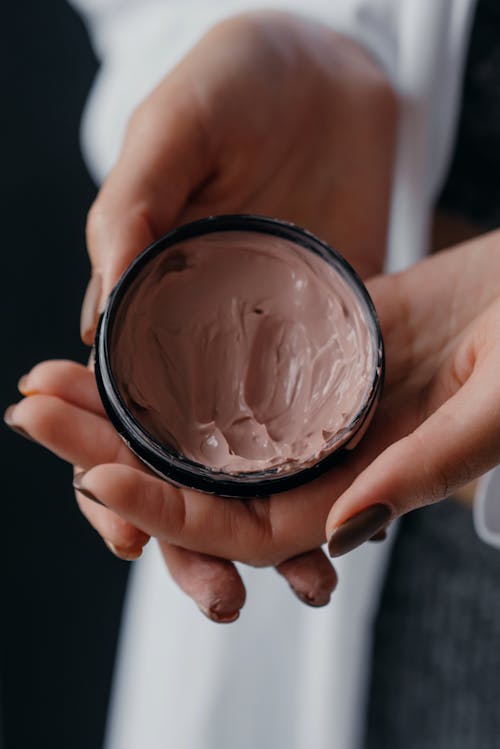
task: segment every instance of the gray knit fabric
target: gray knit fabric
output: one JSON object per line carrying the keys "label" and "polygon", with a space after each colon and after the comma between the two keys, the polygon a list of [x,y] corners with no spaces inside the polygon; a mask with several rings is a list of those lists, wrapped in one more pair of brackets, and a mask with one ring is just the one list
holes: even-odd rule
{"label": "gray knit fabric", "polygon": [[470,511],[450,500],[440,504],[411,514],[404,518],[393,551],[375,627],[375,641],[364,749],[500,749],[500,553],[481,542],[474,533]]}

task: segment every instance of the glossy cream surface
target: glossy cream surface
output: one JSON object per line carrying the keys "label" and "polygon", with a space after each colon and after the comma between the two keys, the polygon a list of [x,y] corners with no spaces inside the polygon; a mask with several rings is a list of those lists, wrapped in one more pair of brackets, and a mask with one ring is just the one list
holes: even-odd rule
{"label": "glossy cream surface", "polygon": [[286,240],[253,232],[220,232],[185,241],[163,252],[146,265],[124,295],[114,323],[111,342],[111,366],[120,394],[136,418],[152,436],[200,464],[233,473],[258,471],[273,467],[285,472],[314,463],[329,452],[364,404],[373,380],[375,355],[366,319],[367,309],[342,276],[319,256]]}

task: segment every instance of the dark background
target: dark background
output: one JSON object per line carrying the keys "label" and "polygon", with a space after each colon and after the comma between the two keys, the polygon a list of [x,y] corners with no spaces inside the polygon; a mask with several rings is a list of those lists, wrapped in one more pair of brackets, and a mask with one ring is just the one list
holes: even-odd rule
{"label": "dark background", "polygon": [[[72,358],[85,362],[89,354],[79,342],[79,310],[89,271],[84,242],[85,215],[95,192],[80,155],[78,137],[79,117],[97,65],[80,18],[62,1],[20,0],[2,6],[1,40],[1,220],[2,234],[1,275],[2,365],[0,369],[0,391],[3,409],[20,399],[15,382],[37,362],[46,358]],[[71,469],[41,448],[4,428],[0,429],[2,529],[5,574],[2,578],[1,659],[2,718],[5,749],[97,749],[101,746],[117,632],[128,565],[112,557],[78,511],[71,490]]]}

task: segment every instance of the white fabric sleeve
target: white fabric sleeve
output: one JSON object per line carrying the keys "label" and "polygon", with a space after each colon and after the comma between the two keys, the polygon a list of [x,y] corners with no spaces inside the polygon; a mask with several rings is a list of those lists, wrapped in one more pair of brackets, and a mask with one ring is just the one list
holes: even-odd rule
{"label": "white fabric sleeve", "polygon": [[233,15],[263,8],[295,12],[323,22],[359,41],[377,58],[390,76],[396,68],[400,0],[246,0],[72,0],[72,4],[84,15],[101,66],[87,103],[82,124],[82,146],[89,169],[98,182],[102,181],[116,160],[127,121],[133,109],[161,79],[215,23]]}

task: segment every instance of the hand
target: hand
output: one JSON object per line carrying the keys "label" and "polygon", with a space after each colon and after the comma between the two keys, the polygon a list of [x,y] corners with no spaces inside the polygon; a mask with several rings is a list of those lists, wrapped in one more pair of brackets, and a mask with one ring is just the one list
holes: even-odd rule
{"label": "hand", "polygon": [[211,30],[135,111],[130,120],[121,155],[89,213],[87,235],[93,278],[83,313],[82,331],[85,341],[91,344],[99,309],[122,272],[143,248],[174,226],[193,219],[219,213],[254,212],[294,221],[341,249],[363,277],[380,271],[384,255],[396,122],[395,97],[382,72],[357,44],[321,25],[285,13],[260,13],[227,20]]}
{"label": "hand", "polygon": [[[88,216],[88,242],[93,274],[82,312],[82,336],[88,344],[93,340],[98,311],[120,274],[141,249],[173,226],[206,215],[231,212],[251,212],[277,216],[305,226],[342,249],[363,276],[380,270],[384,253],[396,120],[395,97],[380,70],[359,46],[324,26],[284,13],[259,13],[232,19],[216,26],[142,103],[131,118],[122,152]],[[321,550],[279,568],[303,600],[318,604],[326,603],[336,579]],[[115,552],[126,558],[137,556],[147,537],[80,495],[78,504]],[[178,549],[175,554],[180,566],[190,570],[190,556]],[[92,465],[101,462],[104,454],[95,450]],[[233,583],[240,592],[234,600],[241,601],[241,582]],[[53,377],[63,377],[61,369]]]}
{"label": "hand", "polygon": [[498,386],[500,315],[500,235],[497,231],[426,260],[403,274],[375,279],[369,286],[382,320],[387,353],[387,373],[385,395],[369,438],[362,448],[371,459],[360,453],[360,468],[364,468],[332,507],[325,528],[330,541],[330,552],[335,556],[362,542],[384,507],[391,518],[450,495],[500,462],[500,390]]}
{"label": "hand", "polygon": [[[500,315],[498,284],[500,277],[500,231],[425,260],[404,273],[376,278],[370,284],[385,338],[387,361],[386,385],[381,404],[364,440],[342,465],[308,485],[267,500],[235,501],[176,489],[129,463],[98,465],[79,478],[78,487],[145,532],[157,536],[162,544],[179,544],[194,551],[258,565],[275,564],[319,546],[325,539],[325,526],[333,554],[344,553],[380,530],[383,525],[404,512],[442,498],[495,465],[500,459],[500,393],[498,388]],[[45,390],[59,391],[57,399],[46,395],[32,396],[16,406],[14,423],[67,459],[89,464],[96,461],[92,455],[84,456],[84,435],[88,436],[87,450],[96,448],[104,458],[105,444],[116,447],[110,425],[102,418],[99,428],[90,422],[90,404],[78,411],[65,401],[62,382],[55,388],[55,367],[64,365],[46,364],[32,371],[26,385],[40,390],[44,372],[50,374]],[[373,524],[374,507],[387,507],[381,523]],[[69,386],[67,396],[74,397],[75,386]],[[93,392],[88,379],[85,398]]]}
{"label": "hand", "polygon": [[[106,417],[97,390],[93,374],[83,366],[69,361],[52,361],[39,364],[18,382],[21,392],[26,396],[22,402],[8,409],[5,418],[8,425],[15,431],[44,445],[63,459],[86,469],[105,463],[129,467],[146,478],[153,477],[126,447]],[[214,621],[223,622],[234,621],[245,601],[245,588],[233,564],[221,558],[191,551],[165,541],[160,546],[171,575],[185,592],[192,597],[202,611]],[[114,512],[102,506],[83,487],[77,494],[77,500],[83,513],[115,553],[125,559],[136,559],[149,538],[149,533],[139,530]],[[335,573],[322,551],[318,549],[277,566],[279,571],[288,581],[299,598],[310,605],[319,605],[328,601],[336,582]],[[209,496],[190,492],[203,503]],[[147,496],[143,495],[142,500],[147,502]]]}

